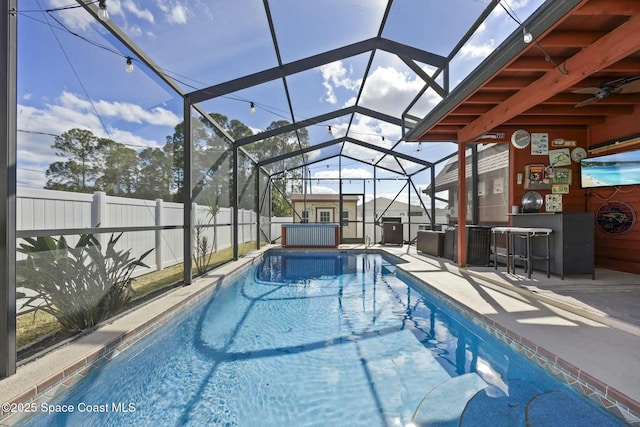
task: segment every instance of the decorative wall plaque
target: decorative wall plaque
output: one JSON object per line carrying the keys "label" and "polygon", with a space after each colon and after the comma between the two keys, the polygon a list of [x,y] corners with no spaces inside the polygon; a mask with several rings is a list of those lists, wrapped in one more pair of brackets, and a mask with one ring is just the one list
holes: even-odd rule
{"label": "decorative wall plaque", "polygon": [[627,203],[620,201],[608,201],[600,206],[597,211],[595,217],[596,223],[599,229],[605,233],[612,235],[620,235],[629,231],[635,225],[635,213],[632,207]]}

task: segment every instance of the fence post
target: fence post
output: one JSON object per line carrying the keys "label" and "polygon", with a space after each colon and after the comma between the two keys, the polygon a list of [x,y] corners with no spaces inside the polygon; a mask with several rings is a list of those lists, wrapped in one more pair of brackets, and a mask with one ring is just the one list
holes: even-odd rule
{"label": "fence post", "polygon": [[[155,251],[156,267],[156,271],[159,271],[163,269],[163,262],[162,239],[162,230],[158,229],[155,232]],[[164,222],[163,214],[164,208],[163,203],[163,199],[155,199],[155,226],[158,227],[162,226]]]}
{"label": "fence post", "polygon": [[214,231],[213,238],[214,236],[213,248],[214,252],[218,252],[218,234],[217,219],[219,212],[220,214],[220,210],[219,208],[213,217]]}
{"label": "fence post", "polygon": [[[193,230],[190,236],[189,242],[184,242],[190,244],[193,249],[192,251],[192,255],[197,258],[198,256],[197,248],[194,246],[199,243],[195,241],[196,228],[197,229],[199,225],[197,221],[198,215],[198,204],[193,201],[191,211],[191,222]],[[185,260],[185,262],[193,262],[193,260]]]}
{"label": "fence post", "polygon": [[240,243],[244,244],[245,224],[245,210],[243,209],[239,209],[239,217],[241,220],[242,221],[241,228]]}
{"label": "fence post", "polygon": [[[105,192],[97,191],[93,193],[93,198],[91,206],[91,227],[108,227],[107,208],[106,210],[107,202],[107,197]],[[106,245],[107,241],[106,235],[103,233],[99,233],[96,237],[102,248]]]}

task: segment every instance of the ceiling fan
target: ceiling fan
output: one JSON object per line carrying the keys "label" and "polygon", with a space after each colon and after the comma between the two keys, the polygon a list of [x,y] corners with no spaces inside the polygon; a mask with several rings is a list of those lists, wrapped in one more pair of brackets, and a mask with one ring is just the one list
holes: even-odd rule
{"label": "ceiling fan", "polygon": [[591,94],[593,97],[579,103],[574,107],[580,107],[592,104],[609,96],[615,93],[635,93],[640,92],[640,76],[634,76],[636,77],[622,78],[605,82],[604,82],[598,87],[591,87],[583,88],[572,91],[572,93],[585,94]]}

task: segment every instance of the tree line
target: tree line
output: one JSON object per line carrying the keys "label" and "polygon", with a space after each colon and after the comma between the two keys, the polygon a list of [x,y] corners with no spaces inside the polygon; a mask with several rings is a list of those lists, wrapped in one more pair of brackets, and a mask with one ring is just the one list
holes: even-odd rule
{"label": "tree line", "polygon": [[[109,195],[146,199],[162,199],[166,201],[183,202],[184,166],[184,122],[175,126],[173,134],[167,136],[163,147],[148,147],[138,151],[112,139],[96,137],[90,130],[73,128],[56,137],[52,146],[56,155],[65,159],[51,163],[46,171],[46,189],[88,193],[103,191]],[[230,191],[231,175],[234,167],[230,141],[223,136],[207,119],[192,120],[193,147],[192,152],[192,178],[194,201],[204,203],[215,197],[221,207],[230,206]],[[260,160],[295,151],[308,145],[308,131],[300,128],[297,132],[287,132],[244,146],[245,150],[256,159]],[[241,154],[237,167],[238,174],[239,208],[254,209],[254,184],[257,171],[253,161]],[[217,113],[210,113],[211,117],[235,140],[253,135],[252,130],[242,122]],[[274,183],[282,191],[272,191],[272,215],[291,215],[290,208],[285,199],[294,188],[288,188],[284,177],[278,177]],[[297,156],[278,162],[280,170],[294,169],[302,164],[302,159]],[[285,120],[273,121],[266,131],[291,124]]]}

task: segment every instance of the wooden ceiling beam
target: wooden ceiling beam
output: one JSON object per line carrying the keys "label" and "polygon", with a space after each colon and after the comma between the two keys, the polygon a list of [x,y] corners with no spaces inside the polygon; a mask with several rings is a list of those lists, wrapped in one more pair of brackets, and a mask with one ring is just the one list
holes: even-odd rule
{"label": "wooden ceiling beam", "polygon": [[555,105],[547,105],[549,104],[538,105],[522,113],[524,115],[558,115],[569,116],[578,114],[585,116],[598,116],[621,115],[628,115],[633,114],[634,110],[633,106],[629,105],[603,105],[599,102],[587,106],[576,108],[571,106]]}
{"label": "wooden ceiling beam", "polygon": [[434,134],[430,133],[429,135],[419,141],[420,142],[457,142],[457,133],[441,134]]}
{"label": "wooden ceiling beam", "polygon": [[512,76],[508,77],[501,76],[497,76],[490,81],[482,87],[482,90],[519,90],[528,85],[534,82],[537,78],[529,76],[523,77],[516,77]]}
{"label": "wooden ceiling beam", "polygon": [[605,32],[587,31],[556,31],[546,36],[540,41],[540,45],[544,48],[559,47],[576,47],[583,48],[588,46],[607,34]]}
{"label": "wooden ceiling beam", "polygon": [[537,126],[541,126],[545,127],[550,126],[590,126],[602,124],[606,121],[604,116],[574,116],[570,117],[564,116],[533,116],[519,115],[519,116],[512,118],[500,125]]}
{"label": "wooden ceiling beam", "polygon": [[508,91],[500,92],[496,91],[486,92],[479,91],[472,95],[466,100],[463,102],[466,104],[484,104],[488,103],[493,104],[498,104],[502,102],[518,91],[516,90],[512,90]]}
{"label": "wooden ceiling beam", "polygon": [[491,109],[494,105],[498,103],[497,102],[493,105],[485,103],[483,104],[469,104],[465,103],[461,105],[452,111],[449,115],[480,115],[485,113]]}
{"label": "wooden ceiling beam", "polygon": [[451,125],[436,125],[436,127],[434,127],[432,132],[437,133],[444,133],[457,135],[457,133],[461,128],[461,126]]}
{"label": "wooden ceiling beam", "polygon": [[[523,72],[538,71],[545,72],[550,70],[554,68],[552,64],[549,61],[545,60],[543,55],[533,56],[521,57],[514,61],[503,69],[509,71]],[[565,58],[555,58],[553,59],[559,62],[564,62]]]}
{"label": "wooden ceiling beam", "polygon": [[485,133],[527,110],[543,102],[552,96],[574,86],[586,77],[621,60],[626,57],[640,50],[640,37],[630,37],[631,34],[640,34],[640,15],[636,15],[589,46],[583,49],[566,61],[561,67],[567,71],[567,76],[555,69],[548,72],[534,82],[526,86],[508,99],[471,123],[459,131],[458,140],[462,142],[468,142]]}
{"label": "wooden ceiling beam", "polygon": [[461,128],[478,119],[480,115],[449,115],[443,119],[438,123],[446,125],[459,125]]}
{"label": "wooden ceiling beam", "polygon": [[573,12],[573,15],[581,16],[600,15],[614,15],[631,16],[640,14],[640,3],[636,0],[590,0],[590,1]]}
{"label": "wooden ceiling beam", "polygon": [[[543,105],[569,105],[573,106],[587,99],[588,95],[568,93],[560,93],[562,94],[555,95],[545,101]],[[634,94],[615,94],[598,101],[597,105],[619,105],[640,104],[640,93]]]}

